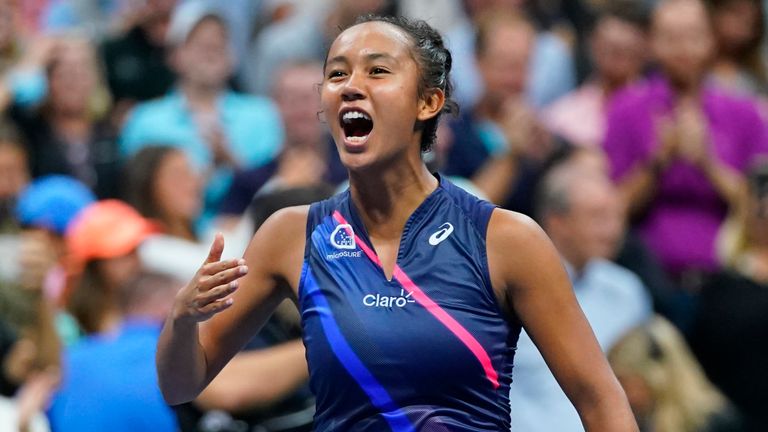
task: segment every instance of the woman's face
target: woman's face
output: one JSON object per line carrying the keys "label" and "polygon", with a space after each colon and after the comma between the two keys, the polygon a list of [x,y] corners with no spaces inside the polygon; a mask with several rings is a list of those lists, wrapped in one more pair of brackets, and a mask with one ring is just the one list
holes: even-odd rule
{"label": "woman's face", "polygon": [[202,207],[201,188],[201,181],[197,173],[191,166],[186,156],[182,151],[174,150],[165,155],[158,167],[153,186],[153,198],[162,217],[175,219],[179,218],[189,221],[193,221],[198,217]]}
{"label": "woman's face", "polygon": [[0,144],[0,201],[16,197],[24,188],[29,182],[30,175],[28,167],[26,154],[19,148],[14,145]]}
{"label": "woman's face", "polygon": [[61,43],[58,47],[49,75],[50,101],[55,111],[64,113],[78,115],[87,111],[91,96],[96,84],[95,60],[91,49],[87,42],[71,41]]}
{"label": "woman's face", "polygon": [[710,25],[708,15],[703,5],[695,1],[678,1],[661,4],[655,14],[653,21],[651,43],[656,60],[667,75],[673,82],[685,85],[695,84],[704,76],[714,53],[714,39]]}
{"label": "woman's face", "polygon": [[107,287],[116,288],[124,284],[140,270],[141,266],[141,262],[137,251],[135,249],[125,255],[117,257],[99,260],[97,265]]}
{"label": "woman's face", "polygon": [[745,48],[749,47],[757,36],[757,32],[759,20],[763,19],[759,4],[753,0],[733,0],[725,3],[722,7],[715,10],[713,16],[713,25],[720,47],[728,53],[739,53]]}
{"label": "woman's face", "polygon": [[420,135],[416,132],[418,120],[426,120],[434,115],[418,96],[419,68],[411,53],[411,42],[404,32],[394,25],[378,22],[370,22],[351,27],[342,33],[333,43],[328,54],[321,94],[322,110],[338,149],[342,162],[351,170],[372,166],[391,160],[409,149],[418,152]]}
{"label": "woman's face", "polygon": [[8,49],[14,41],[17,30],[14,20],[14,6],[7,1],[0,1],[0,50]]}
{"label": "woman's face", "polygon": [[177,68],[179,73],[186,80],[195,84],[210,87],[219,87],[224,85],[232,72],[233,60],[229,44],[229,35],[227,29],[219,20],[212,18],[206,18],[201,21],[192,31],[185,43],[177,49]]}

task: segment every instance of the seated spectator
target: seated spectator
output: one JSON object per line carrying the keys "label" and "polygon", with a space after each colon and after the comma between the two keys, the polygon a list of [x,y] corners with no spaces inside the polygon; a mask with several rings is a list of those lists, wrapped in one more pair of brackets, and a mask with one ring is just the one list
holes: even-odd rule
{"label": "seated spectator", "polygon": [[604,139],[606,109],[612,94],[640,78],[647,56],[646,42],[648,19],[645,9],[635,0],[610,2],[600,13],[591,31],[590,40],[590,49],[594,70],[588,80],[577,89],[548,106],[542,114],[544,123],[550,131],[576,145],[592,147],[601,147]]}
{"label": "seated spectator", "polygon": [[77,212],[95,200],[90,190],[78,181],[64,176],[48,176],[37,180],[25,188],[18,197],[13,214],[20,231],[0,236],[0,256],[4,257],[0,263],[0,282],[10,284],[0,300],[0,308],[11,307],[0,312],[1,316],[31,330],[32,338],[38,347],[39,364],[58,364],[60,341],[66,343],[76,336],[76,328],[65,314],[57,314],[56,302],[64,286],[65,274],[63,264],[65,252],[63,236],[66,228]]}
{"label": "seated spectator", "polygon": [[724,232],[724,270],[709,281],[700,295],[695,322],[691,336],[691,345],[708,376],[739,409],[745,417],[746,431],[768,431],[768,413],[765,408],[768,404],[768,346],[765,342],[768,338],[768,163],[763,161],[749,172],[749,196]]}
{"label": "seated spectator", "polygon": [[340,31],[354,23],[357,17],[370,13],[386,14],[392,11],[394,0],[340,0],[327,3],[327,7],[319,11],[314,8],[303,6],[288,18],[268,26],[257,35],[244,62],[241,80],[244,89],[253,94],[267,95],[274,86],[274,81],[278,76],[277,72],[286,65],[303,61],[323,61],[328,48]]}
{"label": "seated spectator", "polygon": [[719,391],[709,382],[687,346],[683,337],[671,323],[657,316],[645,324],[631,331],[615,344],[608,354],[608,359],[625,391],[642,432],[712,432],[743,431],[738,415]]}
{"label": "seated spectator", "polygon": [[[676,324],[683,318],[675,315],[679,291],[674,283],[664,270],[654,255],[632,230],[623,228],[619,245],[614,253],[604,257],[629,270],[638,276],[648,290],[653,302],[653,310],[667,317]],[[544,177],[551,170],[564,166],[570,166],[574,168],[580,168],[590,175],[596,175],[609,176],[609,168],[607,158],[600,149],[587,147],[573,146],[566,147],[555,153],[544,168]]]}
{"label": "seated spectator", "polygon": [[347,178],[347,172],[341,163],[335,146],[325,127],[318,119],[320,108],[316,86],[322,80],[323,64],[310,62],[288,65],[278,73],[272,94],[285,125],[285,139],[282,152],[275,160],[261,167],[236,173],[231,188],[222,202],[219,212],[230,217],[242,215],[256,193],[268,193],[274,190],[312,186],[320,184],[337,185]]}
{"label": "seated spectator", "polygon": [[142,149],[127,163],[125,173],[125,195],[127,202],[137,209],[142,216],[153,221],[163,233],[191,241],[198,241],[199,233],[195,224],[202,210],[202,181],[199,175],[195,172],[183,150],[172,146],[149,146]]}
{"label": "seated spectator", "polygon": [[84,334],[105,333],[117,328],[121,318],[118,302],[119,287],[142,268],[136,248],[146,239],[156,231],[155,227],[137,213],[132,207],[118,200],[106,200],[97,202],[83,209],[71,223],[67,230],[65,238],[68,256],[68,266],[67,285],[62,297],[62,302],[77,321]]}
{"label": "seated spectator", "polygon": [[40,178],[31,183],[19,196],[15,210],[15,216],[22,229],[19,236],[19,249],[16,254],[21,277],[16,281],[26,288],[45,291],[47,299],[55,301],[63,287],[63,269],[61,265],[65,252],[64,235],[70,223],[80,211],[96,200],[95,196],[86,186],[73,178],[59,175],[52,175]]}
{"label": "seated spectator", "polygon": [[706,10],[699,0],[665,0],[658,5],[652,17],[651,37],[654,56],[660,67],[660,73],[616,96],[609,111],[605,147],[611,164],[611,175],[616,181],[635,225],[643,239],[686,292],[694,292],[707,274],[717,269],[714,239],[731,203],[737,200],[744,181],[742,172],[757,154],[768,152],[768,133],[753,103],[726,95],[706,83],[707,66],[713,53],[714,43]]}
{"label": "seated spectator", "polygon": [[163,320],[170,311],[180,283],[165,276],[139,273],[132,273],[115,291],[116,305],[122,320],[110,335],[101,334],[89,336],[67,350],[64,361],[61,386],[54,396],[49,413],[51,424],[54,430],[63,432],[72,431],[178,431],[178,425],[172,410],[166,405],[159,390],[154,362],[155,350]]}
{"label": "seated spectator", "polygon": [[39,105],[27,108],[16,105],[11,109],[11,116],[23,133],[29,152],[29,161],[33,178],[50,174],[63,174],[73,176],[91,188],[101,198],[115,197],[119,173],[119,156],[113,128],[104,118],[109,106],[109,97],[101,82],[94,49],[87,40],[74,37],[56,38],[45,62],[48,93]]}
{"label": "seated spectator", "polygon": [[455,142],[448,153],[444,170],[445,175],[463,177],[472,180],[489,200],[506,208],[532,215],[532,185],[542,163],[551,154],[556,144],[540,123],[534,110],[525,100],[524,93],[530,81],[529,67],[536,34],[532,24],[522,16],[503,11],[491,11],[479,25],[476,45],[478,69],[484,83],[484,92],[477,104],[469,109],[463,109],[458,119],[450,125]]}
{"label": "seated spectator", "polygon": [[764,96],[768,93],[768,72],[766,68],[763,46],[765,33],[765,14],[764,5],[761,0],[705,0],[709,10],[716,39],[717,49],[712,75],[716,83],[727,89],[748,95],[760,94]]}
{"label": "seated spectator", "polygon": [[200,262],[207,256],[210,244],[217,232],[223,232],[227,241],[225,250],[228,255],[242,256],[253,233],[250,221],[246,218],[240,218],[227,227],[200,223],[203,206],[202,181],[198,172],[193,169],[184,150],[171,146],[151,146],[141,149],[126,165],[126,196],[128,201],[144,217],[152,221],[159,231],[139,247],[139,257],[146,269],[171,275],[181,280],[189,279],[196,272]]}
{"label": "seated spectator", "polygon": [[[445,33],[445,38],[453,57],[453,66],[452,73],[456,83],[456,97],[463,108],[476,105],[487,90],[483,82],[482,76],[476,56],[479,50],[476,44],[481,23],[490,12],[497,11],[504,13],[523,13],[525,4],[530,2],[518,0],[462,0],[467,17],[461,20]],[[526,64],[526,74],[531,77],[524,96],[526,103],[538,109],[551,103],[574,88],[576,81],[574,61],[570,48],[565,40],[551,31],[536,31],[533,37],[530,60]],[[505,37],[502,44],[510,43],[514,41]]]}
{"label": "seated spectator", "polygon": [[[554,169],[545,176],[538,197],[537,206],[540,222],[562,256],[574,287],[574,293],[602,349],[607,352],[623,334],[648,319],[651,313],[651,301],[644,287],[635,274],[605,259],[615,254],[623,233],[623,211],[614,187],[606,177],[587,171],[578,164],[565,164]],[[525,332],[521,332],[515,355],[514,377],[510,393],[510,402],[515,408],[511,421],[512,429],[529,432],[583,431],[578,414],[563,392],[531,339]]]}
{"label": "seated spectator", "polygon": [[206,216],[212,216],[231,182],[235,169],[258,167],[271,161],[278,153],[283,140],[283,131],[279,115],[272,102],[266,98],[248,96],[226,90],[227,80],[233,71],[233,59],[229,43],[229,34],[224,20],[213,7],[196,0],[185,3],[175,11],[168,34],[172,63],[180,78],[175,90],[163,98],[138,105],[130,115],[122,131],[121,150],[124,157],[130,157],[144,147],[157,143],[167,143],[183,149],[195,167],[204,176],[206,187]]}
{"label": "seated spectator", "polygon": [[108,85],[115,102],[116,117],[122,118],[134,104],[164,95],[172,86],[175,78],[173,73],[167,64],[166,34],[168,30],[170,17],[177,0],[147,0],[136,4],[130,2],[128,27],[126,33],[105,42],[102,48],[102,56],[104,60]]}

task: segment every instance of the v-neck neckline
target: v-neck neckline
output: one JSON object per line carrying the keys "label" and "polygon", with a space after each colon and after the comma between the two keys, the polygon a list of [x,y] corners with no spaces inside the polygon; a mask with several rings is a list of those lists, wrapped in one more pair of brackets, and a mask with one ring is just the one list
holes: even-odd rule
{"label": "v-neck neckline", "polygon": [[399,241],[392,274],[392,278],[387,278],[386,273],[373,243],[370,239],[367,229],[351,196],[351,191],[347,189],[348,199],[348,208],[354,232],[363,240],[373,253],[378,262],[374,262],[382,277],[387,283],[391,283],[395,282],[395,269],[401,267],[400,263],[403,258],[403,249],[404,245],[409,238],[409,234],[412,226],[416,223],[435,199],[444,186],[443,181],[443,177],[435,172],[434,176],[438,181],[437,187],[424,198],[424,199],[408,217],[401,233]]}

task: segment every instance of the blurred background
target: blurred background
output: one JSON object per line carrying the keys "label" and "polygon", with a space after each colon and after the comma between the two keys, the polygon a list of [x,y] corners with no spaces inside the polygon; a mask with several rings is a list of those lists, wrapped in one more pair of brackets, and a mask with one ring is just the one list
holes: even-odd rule
{"label": "blurred background", "polygon": [[[550,235],[573,282],[575,294],[625,390],[643,432],[768,431],[768,72],[764,0],[0,0],[0,431],[310,431],[313,409],[298,313],[292,303],[282,304],[270,321],[194,402],[171,408],[165,404],[155,383],[154,352],[160,328],[178,288],[196,272],[216,231],[225,233],[225,256],[240,256],[260,223],[279,208],[320,200],[346,187],[346,174],[320,113],[318,91],[325,53],[338,33],[363,13],[398,14],[426,20],[441,32],[453,55],[452,77],[461,113],[441,120],[436,146],[423,156],[432,170],[496,205],[533,216]],[[519,343],[511,391],[513,431],[582,431],[578,417],[525,333]]]}

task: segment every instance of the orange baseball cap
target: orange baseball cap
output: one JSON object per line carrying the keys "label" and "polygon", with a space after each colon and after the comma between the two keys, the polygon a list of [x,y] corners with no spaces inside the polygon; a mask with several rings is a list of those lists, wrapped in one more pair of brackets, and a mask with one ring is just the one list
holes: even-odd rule
{"label": "orange baseball cap", "polygon": [[89,260],[115,258],[128,254],[141,244],[146,238],[159,231],[156,226],[142,216],[131,206],[119,200],[112,199],[95,202],[77,214],[65,233],[65,239],[71,265],[81,270]]}

